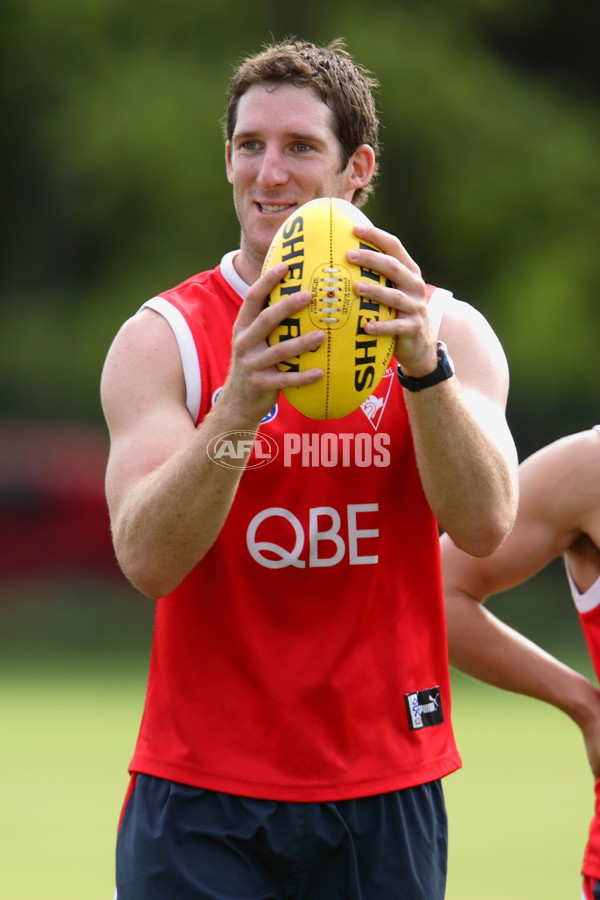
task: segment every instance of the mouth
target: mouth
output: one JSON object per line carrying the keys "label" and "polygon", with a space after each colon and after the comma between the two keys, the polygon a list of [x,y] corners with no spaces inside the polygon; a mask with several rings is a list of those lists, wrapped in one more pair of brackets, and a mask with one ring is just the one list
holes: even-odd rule
{"label": "mouth", "polygon": [[295,203],[287,204],[271,204],[258,202],[257,205],[262,215],[278,215],[282,213],[288,213],[297,206]]}

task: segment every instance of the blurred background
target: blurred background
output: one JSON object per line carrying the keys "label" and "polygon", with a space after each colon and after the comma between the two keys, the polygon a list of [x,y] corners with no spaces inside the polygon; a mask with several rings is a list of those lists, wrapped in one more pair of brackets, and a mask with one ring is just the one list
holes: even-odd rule
{"label": "blurred background", "polygon": [[[145,299],[218,262],[225,251],[238,246],[238,228],[224,171],[221,125],[227,83],[235,63],[271,40],[293,35],[323,43],[343,35],[351,52],[378,77],[383,147],[380,186],[364,211],[379,225],[399,236],[428,279],[478,307],[496,329],[508,355],[512,381],[508,414],[521,457],[567,432],[585,429],[599,421],[597,355],[600,320],[599,221],[600,217],[598,5],[585,0],[381,0],[376,6],[333,0],[326,4],[282,4],[280,0],[135,2],[131,0],[5,0],[0,38],[4,138],[1,143],[5,237],[2,243],[0,359],[0,761],[7,782],[0,808],[0,891],[11,900],[91,900],[112,895],[112,841],[141,709],[152,621],[152,605],[125,582],[113,559],[102,486],[107,444],[97,389],[103,361],[115,332]],[[529,585],[492,602],[500,615],[584,670],[587,664],[559,562]],[[567,864],[577,870],[590,805],[587,780],[581,796],[585,816],[569,826],[576,843]],[[551,717],[550,729],[568,729],[566,760],[585,770],[585,760],[570,725]],[[519,893],[519,885],[501,888],[498,897],[565,897],[554,873],[547,893]],[[465,704],[504,709],[498,692],[475,696],[469,686]],[[452,896],[469,900],[480,893],[464,885]],[[475,811],[476,797],[457,805]]]}

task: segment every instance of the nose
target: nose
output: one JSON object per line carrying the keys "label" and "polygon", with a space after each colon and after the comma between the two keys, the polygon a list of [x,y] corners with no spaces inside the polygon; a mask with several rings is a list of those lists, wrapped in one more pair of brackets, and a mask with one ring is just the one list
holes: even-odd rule
{"label": "nose", "polygon": [[286,182],[288,178],[288,174],[282,154],[278,148],[267,147],[264,153],[258,177],[259,184],[266,189],[272,189]]}

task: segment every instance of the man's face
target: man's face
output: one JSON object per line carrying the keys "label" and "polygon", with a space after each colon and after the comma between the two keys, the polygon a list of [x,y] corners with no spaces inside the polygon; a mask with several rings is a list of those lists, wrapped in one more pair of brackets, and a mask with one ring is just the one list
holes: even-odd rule
{"label": "man's face", "polygon": [[350,201],[355,190],[369,180],[361,165],[357,166],[354,156],[343,169],[341,148],[334,133],[331,111],[312,88],[299,88],[289,84],[260,84],[253,86],[240,98],[234,134],[226,149],[227,175],[233,187],[235,209],[241,226],[241,253],[238,257],[238,271],[248,281],[254,281],[259,274],[265,254],[277,229],[296,208],[313,199],[325,196],[336,196]]}

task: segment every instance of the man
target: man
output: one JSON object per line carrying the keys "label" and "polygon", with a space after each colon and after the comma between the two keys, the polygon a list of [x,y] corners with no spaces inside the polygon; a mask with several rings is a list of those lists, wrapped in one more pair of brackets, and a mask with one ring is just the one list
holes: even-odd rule
{"label": "man", "polygon": [[464,672],[496,686],[543,700],[563,710],[581,727],[596,783],[596,813],[592,822],[583,865],[583,898],[600,898],[600,693],[589,681],[501,622],[481,605],[488,596],[525,581],[562,554],[568,581],[596,674],[600,676],[600,433],[598,427],[562,438],[533,454],[520,466],[520,502],[516,526],[507,541],[488,559],[475,559],[457,548],[447,535],[441,539],[451,664]]}
{"label": "man", "polygon": [[[260,275],[264,257],[277,228],[306,201],[327,195],[361,204],[369,193],[378,160],[378,125],[371,77],[337,44],[325,48],[295,41],[270,47],[242,64],[230,83],[226,127],[226,167],[241,228],[241,248],[226,255],[218,267],[160,295],[124,325],[109,352],[101,392],[112,439],[106,486],[116,553],[124,572],[145,594],[158,599],[147,698],[117,845],[118,900],[285,897],[432,900],[443,897],[446,871],[446,819],[440,779],[460,765],[449,721],[448,673],[437,521],[471,554],[491,553],[511,529],[516,511],[517,467],[514,445],[506,424],[507,366],[500,344],[482,315],[444,291],[428,288],[399,239],[372,226],[359,232],[382,252],[358,251],[356,261],[386,277],[390,286],[357,283],[358,292],[397,310],[393,322],[364,324],[370,334],[392,334],[405,388],[390,368],[368,413],[361,409],[339,421],[314,422],[294,410],[279,392],[284,386],[308,384],[322,377],[321,370],[281,373],[275,363],[318,347],[324,336],[315,331],[270,348],[265,339],[281,321],[309,303],[308,292],[294,293],[268,308],[264,299],[287,272],[285,264]],[[335,468],[319,466],[316,450],[323,435],[344,447],[343,461]],[[354,448],[383,435],[386,452],[368,469],[354,455]],[[261,434],[281,450],[268,465],[256,465],[249,438]],[[306,458],[290,452],[290,434],[311,446]],[[236,448],[225,466],[216,449],[224,437]],[[439,336],[454,356],[456,377]]]}

